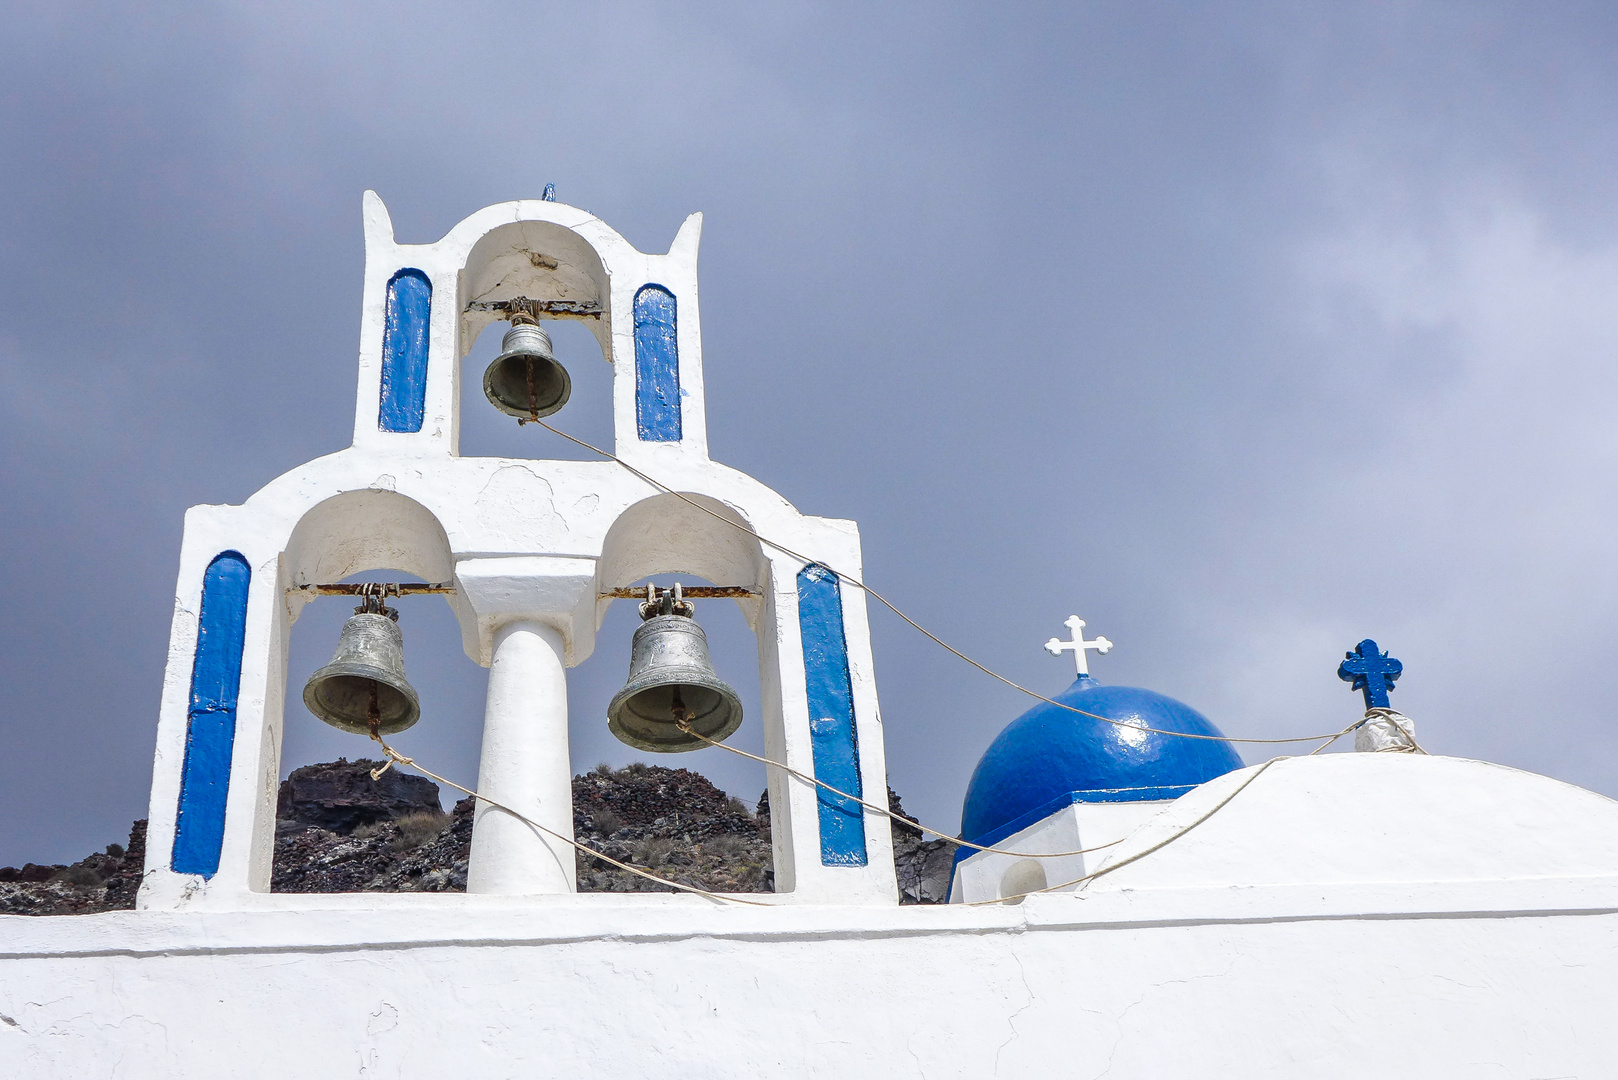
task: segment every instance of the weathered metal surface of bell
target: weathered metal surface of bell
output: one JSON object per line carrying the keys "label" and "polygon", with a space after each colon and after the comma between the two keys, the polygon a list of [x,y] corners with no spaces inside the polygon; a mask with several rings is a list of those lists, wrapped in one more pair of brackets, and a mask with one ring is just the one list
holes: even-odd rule
{"label": "weathered metal surface of bell", "polygon": [[609,729],[623,743],[650,752],[680,752],[699,749],[707,744],[677,727],[675,709],[678,702],[691,729],[717,742],[731,735],[742,722],[742,705],[734,689],[717,677],[711,664],[705,633],[692,618],[679,614],[661,614],[646,619],[633,635],[631,664],[627,683],[613,698],[608,707]]}
{"label": "weathered metal surface of bell", "polygon": [[571,381],[566,369],[555,359],[551,341],[546,331],[532,321],[515,322],[502,341],[502,351],[486,369],[483,381],[484,391],[489,401],[503,413],[523,419],[535,419],[555,413],[565,405],[571,393]]}
{"label": "weathered metal surface of bell", "polygon": [[303,700],[308,710],[330,725],[353,733],[368,734],[373,701],[379,721],[377,733],[385,735],[405,730],[416,723],[420,715],[419,696],[405,678],[401,632],[394,616],[360,609],[345,622],[335,654],[329,664],[313,673],[303,689]]}

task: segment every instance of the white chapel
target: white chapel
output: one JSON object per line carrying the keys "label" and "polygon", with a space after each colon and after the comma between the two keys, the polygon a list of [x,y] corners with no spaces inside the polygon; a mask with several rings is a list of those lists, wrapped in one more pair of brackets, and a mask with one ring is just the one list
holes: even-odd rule
{"label": "white chapel", "polygon": [[[1618,801],[1539,775],[1445,755],[1389,704],[1399,662],[1367,640],[1341,662],[1366,708],[1315,721],[1341,741],[1249,747],[1172,697],[1104,681],[1108,642],[1075,616],[1050,643],[1052,679],[985,749],[948,831],[957,847],[946,904],[899,905],[882,724],[856,524],[801,514],[783,495],[709,457],[697,267],[701,215],[688,217],[665,253],[642,253],[592,214],[545,197],[479,209],[433,244],[399,245],[381,198],[364,195],[365,274],[352,445],[286,473],[237,505],[200,505],[187,512],[153,768],[145,868],[136,910],[49,918],[0,915],[0,1076],[13,1077],[1116,1077],[1615,1077],[1618,1064],[1607,1021],[1618,996]],[[464,893],[288,894],[269,890],[287,701],[351,733],[362,755],[420,718],[420,704],[402,673],[398,610],[412,592],[442,597],[458,617],[465,653],[489,670],[470,861]],[[630,680],[600,722],[647,755],[721,744],[745,724],[762,731],[775,872],[773,893],[577,891],[567,673],[600,646],[631,653]],[[557,319],[584,323],[612,368],[613,441],[590,460],[516,460],[460,455],[462,410],[496,408],[522,423],[563,423],[571,386],[544,328]],[[737,603],[756,639],[762,701],[752,716],[710,666],[691,598]],[[341,593],[356,604],[332,661],[304,685],[288,684],[289,633],[307,603]],[[485,331],[504,343],[480,385],[461,385],[461,360]],[[612,603],[639,607],[633,643],[596,638]],[[403,571],[415,582],[361,586],[345,580],[376,569]],[[710,583],[675,591],[649,583],[671,573]]]}

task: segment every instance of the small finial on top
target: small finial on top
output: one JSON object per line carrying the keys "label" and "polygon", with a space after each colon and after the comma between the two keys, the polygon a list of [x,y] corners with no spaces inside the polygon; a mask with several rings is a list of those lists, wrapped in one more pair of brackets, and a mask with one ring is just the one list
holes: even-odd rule
{"label": "small finial on top", "polygon": [[555,187],[554,183],[547,183],[541,197],[543,201],[555,201]]}
{"label": "small finial on top", "polygon": [[1366,709],[1390,707],[1388,693],[1402,672],[1402,663],[1381,651],[1374,640],[1367,639],[1360,642],[1353,651],[1346,654],[1338,672],[1340,678],[1351,683],[1354,690],[1363,692]]}
{"label": "small finial on top", "polygon": [[1087,650],[1094,649],[1100,654],[1104,654],[1112,648],[1112,643],[1104,637],[1099,636],[1092,641],[1084,641],[1082,631],[1086,623],[1075,615],[1065,620],[1065,625],[1069,627],[1072,633],[1072,640],[1064,642],[1054,637],[1045,644],[1044,649],[1054,656],[1060,656],[1063,651],[1073,651],[1078,677],[1089,677],[1087,657]]}

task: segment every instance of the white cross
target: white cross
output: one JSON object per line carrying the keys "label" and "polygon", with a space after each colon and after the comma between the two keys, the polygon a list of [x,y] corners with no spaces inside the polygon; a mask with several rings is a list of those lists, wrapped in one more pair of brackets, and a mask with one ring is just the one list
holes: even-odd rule
{"label": "white cross", "polygon": [[1104,637],[1099,636],[1092,641],[1084,641],[1082,631],[1086,623],[1075,615],[1065,620],[1065,625],[1069,627],[1072,633],[1072,640],[1065,642],[1053,637],[1044,646],[1045,650],[1054,656],[1060,656],[1063,651],[1072,651],[1076,662],[1077,674],[1081,676],[1088,676],[1087,650],[1094,649],[1100,654],[1104,654],[1112,647],[1112,643]]}

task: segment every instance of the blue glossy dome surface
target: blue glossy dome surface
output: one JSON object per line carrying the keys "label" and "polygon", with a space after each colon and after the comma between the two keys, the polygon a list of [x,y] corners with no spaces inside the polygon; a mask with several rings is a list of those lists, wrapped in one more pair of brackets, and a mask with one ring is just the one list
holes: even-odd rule
{"label": "blue glossy dome surface", "polygon": [[[1142,688],[1106,686],[1084,675],[1053,700],[1123,723],[1115,724],[1041,702],[1008,725],[985,752],[970,780],[964,804],[961,837],[975,843],[993,843],[1074,802],[1133,801],[1176,798],[1191,788],[1243,765],[1228,742],[1216,741],[1222,734],[1203,714],[1172,698]],[[1213,739],[1186,739],[1141,729],[1145,728],[1217,737]]]}

